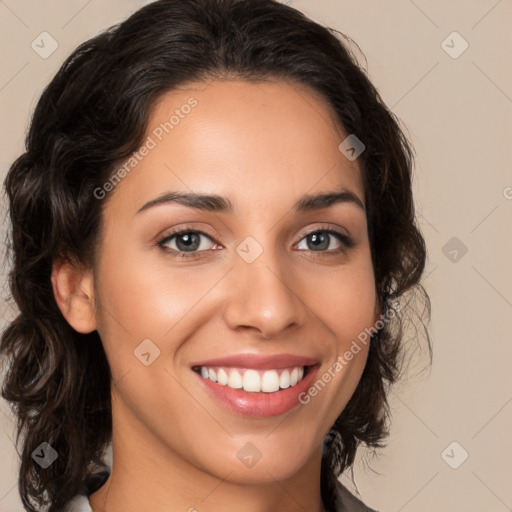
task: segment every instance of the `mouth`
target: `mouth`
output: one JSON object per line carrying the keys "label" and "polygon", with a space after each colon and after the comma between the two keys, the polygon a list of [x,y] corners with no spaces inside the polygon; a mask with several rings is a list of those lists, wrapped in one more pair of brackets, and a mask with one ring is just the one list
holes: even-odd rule
{"label": "mouth", "polygon": [[255,417],[264,417],[277,416],[288,412],[296,407],[301,403],[299,399],[306,392],[313,382],[320,364],[317,360],[311,358],[284,354],[273,356],[265,356],[250,354],[240,355],[192,363],[191,368],[198,377],[201,387],[206,393],[218,406],[240,415]]}
{"label": "mouth", "polygon": [[303,380],[308,374],[313,366],[296,366],[283,369],[277,369],[260,370],[252,368],[248,368],[213,366],[196,366],[191,368],[203,378],[216,383],[221,386],[226,386],[232,389],[236,389],[251,393],[275,393],[295,386]]}

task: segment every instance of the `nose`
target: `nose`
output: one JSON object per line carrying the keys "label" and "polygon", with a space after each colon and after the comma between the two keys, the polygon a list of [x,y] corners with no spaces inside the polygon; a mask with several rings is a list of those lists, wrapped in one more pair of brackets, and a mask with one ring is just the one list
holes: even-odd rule
{"label": "nose", "polygon": [[268,339],[278,337],[283,333],[297,328],[303,324],[307,313],[307,308],[297,288],[298,281],[289,265],[283,269],[286,265],[269,251],[264,251],[254,262],[248,263],[239,257],[235,263],[235,268],[230,273],[229,300],[224,311],[225,321],[231,329],[240,331],[245,330],[256,331],[261,338]]}

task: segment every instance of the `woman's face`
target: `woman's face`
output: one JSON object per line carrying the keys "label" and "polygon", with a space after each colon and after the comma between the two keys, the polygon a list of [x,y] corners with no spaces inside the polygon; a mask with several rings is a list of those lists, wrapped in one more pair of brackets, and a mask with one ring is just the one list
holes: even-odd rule
{"label": "woman's face", "polygon": [[[114,455],[117,443],[160,468],[172,461],[224,479],[243,482],[261,482],[287,478],[306,467],[318,469],[323,438],[354,392],[366,362],[368,346],[356,341],[360,333],[374,324],[379,315],[364,206],[364,192],[358,160],[350,161],[337,147],[348,135],[337,127],[326,104],[307,88],[282,82],[211,81],[172,91],[162,96],[152,113],[137,165],[128,165],[118,176],[122,178],[104,202],[103,231],[95,273],[97,311],[95,321],[111,367],[113,380]],[[342,193],[336,201],[314,200],[314,195]],[[360,348],[351,359],[344,356],[355,340]],[[171,200],[174,194],[198,194],[198,198]]]}

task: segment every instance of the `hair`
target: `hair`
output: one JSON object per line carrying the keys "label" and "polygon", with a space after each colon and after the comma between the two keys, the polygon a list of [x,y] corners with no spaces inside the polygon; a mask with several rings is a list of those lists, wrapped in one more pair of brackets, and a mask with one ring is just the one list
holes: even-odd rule
{"label": "hair", "polygon": [[[52,263],[61,259],[94,268],[102,227],[102,205],[93,192],[111,177],[119,163],[135,152],[143,140],[152,106],[164,93],[191,82],[227,78],[252,81],[277,80],[306,85],[326,100],[346,133],[356,135],[366,147],[358,159],[363,177],[369,238],[377,294],[390,320],[371,335],[367,362],[355,392],[325,438],[321,469],[321,493],[326,510],[335,510],[335,482],[342,472],[353,465],[357,449],[361,443],[374,450],[383,447],[391,417],[387,396],[391,385],[402,376],[405,313],[413,308],[409,299],[401,309],[395,306],[411,293],[420,294],[430,317],[430,301],[420,281],[426,262],[426,246],[416,221],[412,193],[413,150],[394,114],[388,109],[351,50],[349,37],[308,19],[302,12],[275,0],[161,0],[147,5],[123,21],[82,44],[69,56],[39,98],[27,135],[24,153],[12,163],[4,183],[9,202],[10,229],[7,242],[10,296],[20,311],[1,333],[0,353],[9,363],[1,394],[15,412],[17,423],[16,447],[22,437],[18,488],[25,510],[35,512],[48,505],[50,511],[59,510],[86,484],[94,489],[98,469],[105,470],[104,454],[112,439],[109,365],[98,333],[80,334],[67,323],[56,303],[51,282]],[[30,456],[45,440],[57,451],[59,457],[43,471]]]}

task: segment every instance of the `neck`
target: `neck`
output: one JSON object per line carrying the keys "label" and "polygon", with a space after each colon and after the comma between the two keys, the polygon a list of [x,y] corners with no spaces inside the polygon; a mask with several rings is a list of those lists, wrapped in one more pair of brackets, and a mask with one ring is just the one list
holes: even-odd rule
{"label": "neck", "polygon": [[88,498],[93,512],[112,512],[116,510],[122,510],[126,512],[149,510],[153,512],[211,512],[221,510],[225,512],[239,512],[242,502],[244,512],[274,512],[278,510],[285,512],[325,512],[321,499],[319,479],[310,479],[302,471],[285,480],[272,480],[266,483],[252,484],[229,481],[229,474],[224,481],[201,472],[197,468],[184,473],[169,468],[164,472],[160,466],[143,463],[130,464],[128,459],[115,458],[116,451],[113,447],[114,459],[111,474],[103,486]]}

